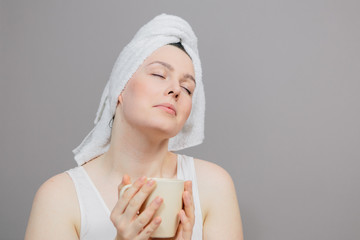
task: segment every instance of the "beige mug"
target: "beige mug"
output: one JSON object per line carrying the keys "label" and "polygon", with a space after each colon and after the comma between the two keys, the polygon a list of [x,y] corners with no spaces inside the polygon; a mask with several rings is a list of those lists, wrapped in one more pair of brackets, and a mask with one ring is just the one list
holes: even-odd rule
{"label": "beige mug", "polygon": [[[156,181],[156,186],[152,193],[147,198],[142,206],[139,211],[141,213],[158,195],[163,199],[163,203],[153,216],[153,218],[160,216],[162,221],[159,227],[152,233],[151,237],[156,238],[167,238],[174,237],[176,233],[180,220],[178,216],[179,211],[181,210],[183,205],[182,196],[184,189],[184,180],[175,179],[159,178],[149,178],[148,180],[152,179]],[[123,187],[120,192],[120,198],[128,188],[132,186],[132,183]]]}

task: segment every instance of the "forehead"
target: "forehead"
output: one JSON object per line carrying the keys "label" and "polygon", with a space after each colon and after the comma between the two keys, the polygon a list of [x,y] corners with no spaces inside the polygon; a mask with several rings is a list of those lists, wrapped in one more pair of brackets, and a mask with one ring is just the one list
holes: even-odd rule
{"label": "forehead", "polygon": [[[182,50],[174,46],[169,45],[165,45],[155,50],[151,55],[146,58],[143,64],[143,66],[147,66],[151,63],[155,61],[161,61],[167,63],[173,67],[176,71],[179,71],[185,73],[194,74],[194,69],[192,61],[188,55]],[[152,64],[149,66],[154,65],[159,65],[157,64]]]}

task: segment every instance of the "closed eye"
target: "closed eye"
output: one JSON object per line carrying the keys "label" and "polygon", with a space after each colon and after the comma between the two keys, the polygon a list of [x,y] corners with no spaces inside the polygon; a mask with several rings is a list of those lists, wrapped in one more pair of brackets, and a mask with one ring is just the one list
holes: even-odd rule
{"label": "closed eye", "polygon": [[151,74],[154,76],[160,77],[165,79],[165,77],[161,75],[157,74]]}
{"label": "closed eye", "polygon": [[188,94],[191,95],[191,91],[187,88],[185,87],[181,87],[184,89],[185,89]]}

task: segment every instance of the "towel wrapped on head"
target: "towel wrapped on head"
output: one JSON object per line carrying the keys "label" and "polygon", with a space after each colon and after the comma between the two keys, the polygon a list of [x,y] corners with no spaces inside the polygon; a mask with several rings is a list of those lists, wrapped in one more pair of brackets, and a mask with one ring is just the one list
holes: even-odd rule
{"label": "towel wrapped on head", "polygon": [[192,99],[192,110],[188,119],[180,132],[169,140],[168,151],[175,151],[194,146],[203,142],[204,134],[205,95],[202,80],[202,70],[197,45],[197,38],[190,25],[183,19],[177,16],[162,13],[154,18],[139,29],[133,38],[124,48],[121,52],[115,63],[108,81],[103,92],[97,114],[94,122],[95,126],[78,147],[73,150],[74,158],[79,166],[94,158],[104,153],[109,149],[110,143],[111,129],[108,124],[114,116],[119,96],[128,81],[147,57],[151,55],[155,50],[170,43],[181,42],[186,51],[191,58],[194,66],[196,86]]}

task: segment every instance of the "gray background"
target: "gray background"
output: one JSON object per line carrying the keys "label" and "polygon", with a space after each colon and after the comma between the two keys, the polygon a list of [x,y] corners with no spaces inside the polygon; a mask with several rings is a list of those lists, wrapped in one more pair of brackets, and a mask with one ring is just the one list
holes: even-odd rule
{"label": "gray background", "polygon": [[360,154],[359,150],[360,136],[360,1],[97,1],[8,1],[0,2],[0,85],[1,140],[0,185],[0,239],[9,240],[23,238],[35,192],[45,180],[56,174],[76,166],[71,150],[77,146],[91,129],[102,92],[118,54],[141,26],[161,12],[182,16],[191,24],[199,39],[199,49],[202,61],[207,102],[206,119],[206,138],[204,144],[182,152],[219,164],[231,174],[236,186],[246,240],[360,239]]}

